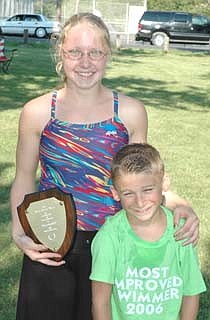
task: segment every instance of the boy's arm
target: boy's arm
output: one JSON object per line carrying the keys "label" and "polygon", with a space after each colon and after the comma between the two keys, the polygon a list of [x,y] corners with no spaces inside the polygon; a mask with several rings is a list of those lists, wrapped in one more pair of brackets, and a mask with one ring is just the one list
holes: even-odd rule
{"label": "boy's arm", "polygon": [[96,281],[92,281],[92,308],[93,320],[112,320],[111,309],[111,300],[112,284]]}
{"label": "boy's arm", "polygon": [[181,309],[180,314],[180,320],[196,320],[197,318],[198,311],[199,307],[199,295],[194,295],[196,296],[183,296]]}

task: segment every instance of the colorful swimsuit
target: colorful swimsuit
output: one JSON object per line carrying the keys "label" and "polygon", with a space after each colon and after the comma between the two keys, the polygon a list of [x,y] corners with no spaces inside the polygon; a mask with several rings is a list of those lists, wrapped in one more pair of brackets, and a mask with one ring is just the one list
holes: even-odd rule
{"label": "colorful swimsuit", "polygon": [[106,216],[112,215],[120,209],[119,204],[113,200],[110,188],[110,164],[114,154],[124,145],[128,143],[128,131],[118,117],[118,96],[116,92],[113,92],[114,102],[114,117],[110,119],[97,123],[89,124],[74,124],[56,119],[55,114],[57,92],[54,92],[52,97],[51,118],[42,133],[40,143],[40,159],[41,167],[40,190],[45,190],[50,188],[57,187],[67,193],[72,193],[76,205],[77,213],[77,228],[80,230],[87,230],[91,231],[99,229],[105,220]]}

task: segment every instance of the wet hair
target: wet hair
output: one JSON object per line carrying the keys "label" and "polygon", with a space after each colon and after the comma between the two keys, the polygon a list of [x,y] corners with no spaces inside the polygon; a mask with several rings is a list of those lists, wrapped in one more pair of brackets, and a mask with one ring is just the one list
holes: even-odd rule
{"label": "wet hair", "polygon": [[57,38],[55,45],[55,52],[56,70],[58,74],[62,77],[64,82],[66,81],[66,77],[64,73],[63,66],[62,51],[63,45],[68,35],[68,34],[73,27],[79,24],[84,22],[88,22],[91,25],[96,27],[101,33],[103,43],[104,41],[104,46],[105,46],[109,53],[111,53],[111,44],[109,31],[106,25],[101,18],[91,13],[86,12],[88,13],[79,13],[72,16],[66,21],[59,36]]}
{"label": "wet hair", "polygon": [[121,148],[114,157],[112,162],[111,171],[111,178],[115,186],[115,184],[117,179],[124,174],[128,174],[135,173],[135,174],[142,173],[146,173],[153,174],[151,173],[159,174],[162,178],[164,174],[164,165],[159,153],[154,147],[146,143],[132,143],[134,144],[129,144]]}

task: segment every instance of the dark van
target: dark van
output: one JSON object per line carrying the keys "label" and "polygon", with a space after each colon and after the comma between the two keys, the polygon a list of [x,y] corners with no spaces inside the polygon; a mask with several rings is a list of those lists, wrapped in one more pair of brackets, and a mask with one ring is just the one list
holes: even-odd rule
{"label": "dark van", "polygon": [[140,19],[138,25],[138,31],[135,37],[135,41],[149,41],[160,48],[163,44],[167,35],[170,42],[208,44],[210,40],[210,19],[205,16],[197,14],[193,14],[184,12],[162,11],[146,11]]}

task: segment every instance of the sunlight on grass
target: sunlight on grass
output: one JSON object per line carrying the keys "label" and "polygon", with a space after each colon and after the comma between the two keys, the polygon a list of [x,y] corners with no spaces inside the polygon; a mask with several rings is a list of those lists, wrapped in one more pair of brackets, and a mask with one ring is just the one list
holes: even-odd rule
{"label": "sunlight on grass", "polygon": [[[107,70],[104,82],[107,86],[123,92],[144,102],[148,112],[149,122],[148,142],[154,144],[160,151],[166,163],[166,169],[170,174],[173,190],[188,199],[199,216],[201,223],[201,233],[198,247],[202,270],[204,274],[209,291],[201,297],[200,320],[210,320],[210,243],[209,220],[209,198],[210,182],[209,159],[210,115],[210,55],[206,53],[193,53],[186,51],[171,50],[166,56],[159,50],[152,49],[148,50],[126,49],[119,52],[115,52]],[[0,143],[1,147],[0,160],[0,247],[1,251],[0,262],[0,315],[0,320],[14,320],[15,308],[22,255],[12,242],[10,227],[9,192],[14,174],[15,150],[17,135],[18,118],[22,107],[25,102],[56,87],[58,82],[48,46],[38,45],[23,46],[13,43],[12,47],[17,46],[18,50],[11,66],[10,73],[6,75],[1,74],[0,83],[1,91],[0,114]]]}

